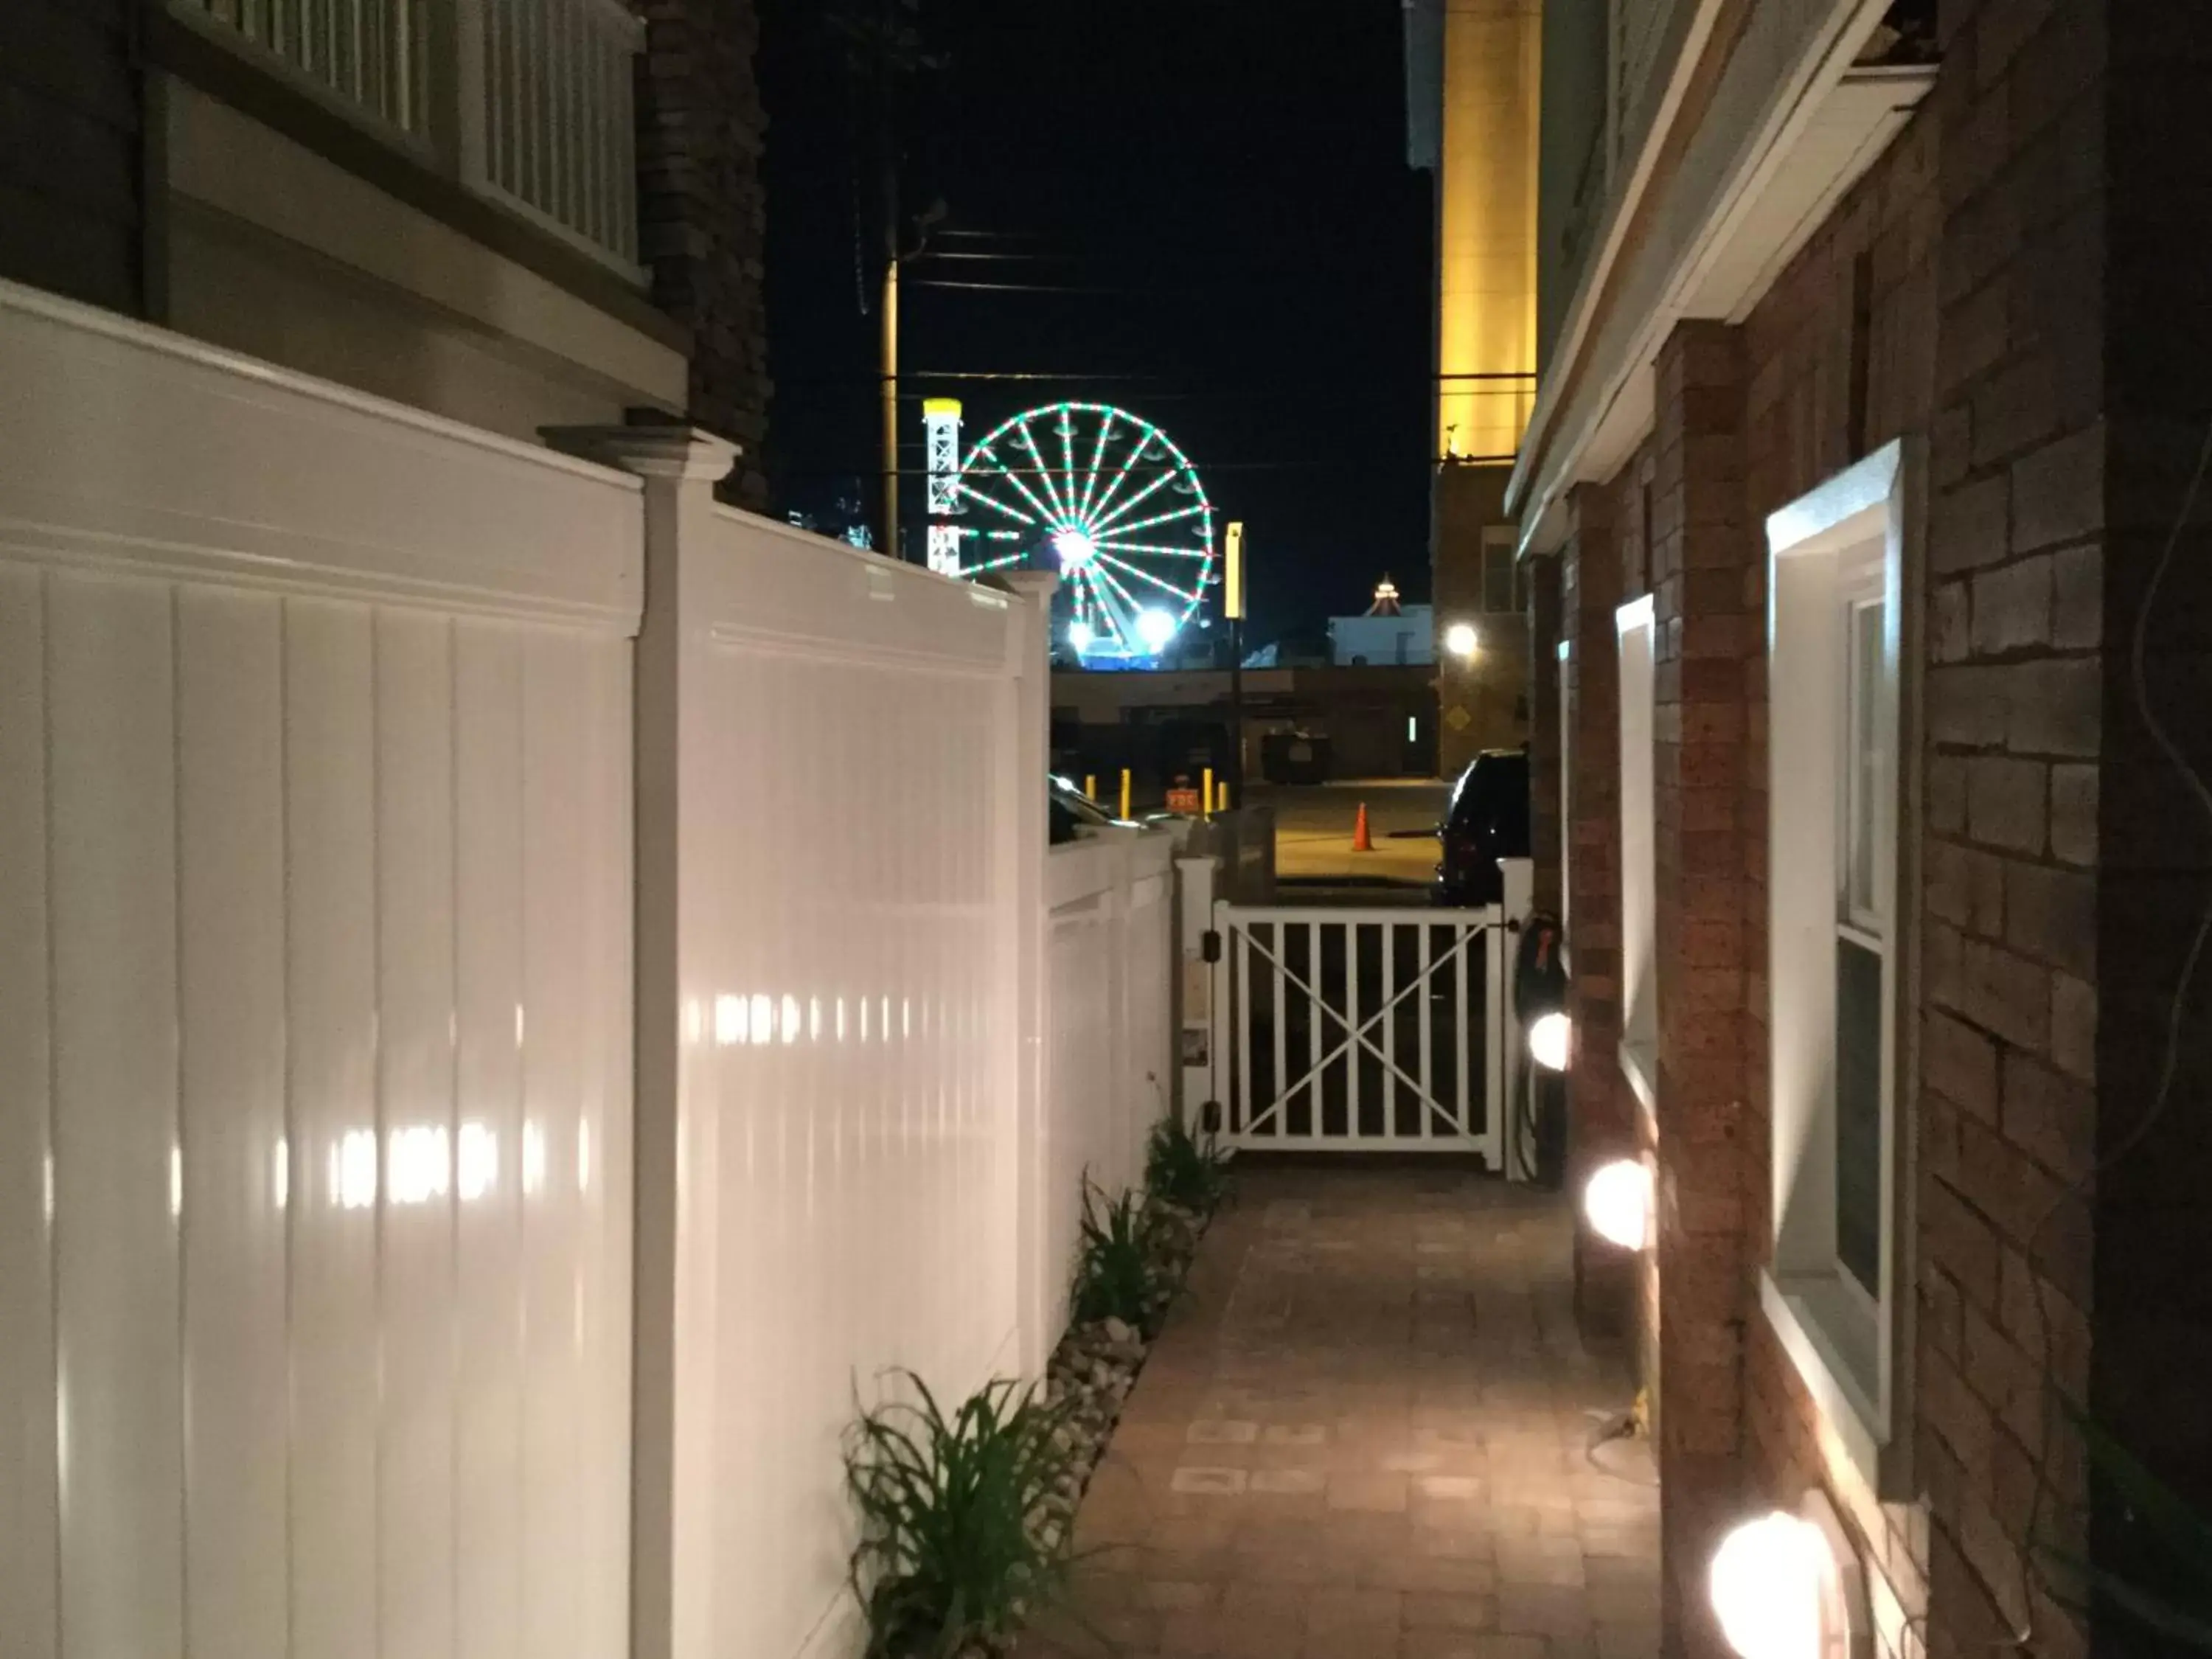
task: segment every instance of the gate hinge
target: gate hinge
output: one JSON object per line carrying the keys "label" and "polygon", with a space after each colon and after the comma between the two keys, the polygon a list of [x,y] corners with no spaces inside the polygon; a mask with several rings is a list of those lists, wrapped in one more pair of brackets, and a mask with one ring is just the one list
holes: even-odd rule
{"label": "gate hinge", "polygon": [[1209,964],[1218,963],[1221,958],[1221,935],[1217,929],[1206,929],[1201,935],[1201,959]]}

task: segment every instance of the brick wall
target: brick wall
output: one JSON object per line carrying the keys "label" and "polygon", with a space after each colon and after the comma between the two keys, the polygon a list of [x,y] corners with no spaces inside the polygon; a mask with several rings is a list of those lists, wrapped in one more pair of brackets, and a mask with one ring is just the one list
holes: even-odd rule
{"label": "brick wall", "polygon": [[770,392],[764,300],[765,206],[759,166],[767,125],[754,70],[759,29],[753,0],[635,0],[648,29],[638,85],[638,160],[641,196],[640,255],[652,274],[654,302],[692,331],[689,420],[741,446],[741,460],[719,493],[750,507],[764,507],[768,487],[761,460]]}
{"label": "brick wall", "polygon": [[1556,647],[1560,638],[1560,573],[1558,560],[1533,560],[1528,574],[1529,608],[1528,634],[1531,827],[1534,903],[1557,915],[1561,903],[1560,762],[1560,674]]}
{"label": "brick wall", "polygon": [[[1911,123],[1762,298],[1741,329],[1747,383],[1744,492],[1754,580],[1764,583],[1764,517],[1893,438],[1924,434],[1931,419],[1940,199],[1936,180],[1941,123],[1930,110]],[[1765,1318],[1753,1311],[1745,1322],[1745,1453],[1755,1487],[1784,1502],[1813,1482],[1825,1486],[1866,1552],[1885,1651],[1911,1652],[1928,1601],[1929,1516],[1923,1505],[1881,1502],[1834,1440]],[[1741,1167],[1753,1267],[1763,1264],[1772,1234],[1766,966],[1767,755],[1764,648],[1755,638],[1748,647],[1744,785],[1747,1107]]]}
{"label": "brick wall", "polygon": [[[1638,1152],[1638,1109],[1614,1060],[1620,1035],[1620,940],[1619,808],[1618,675],[1613,611],[1620,601],[1611,494],[1583,485],[1570,498],[1571,532],[1559,556],[1561,637],[1568,642],[1569,766],[1570,1001],[1573,1051],[1568,1081],[1568,1191],[1576,1194],[1599,1164]],[[1646,1326],[1638,1316],[1636,1263],[1625,1253],[1597,1239],[1577,1220],[1575,1262],[1578,1315],[1593,1334],[1620,1334]]]}
{"label": "brick wall", "polygon": [[[2071,1133],[2051,1152],[2071,1160],[2093,1144],[2102,1164],[2096,1186],[2091,1409],[2138,1453],[2212,1515],[2212,1418],[2202,1403],[2212,1348],[2212,1284],[2205,1273],[2212,1162],[2212,1036],[2203,968],[2171,1026],[2185,957],[2212,896],[2212,832],[2205,805],[2152,740],[2129,659],[2142,623],[2142,698],[2202,781],[2212,767],[2212,502],[2203,487],[2185,524],[2180,508],[2212,428],[2212,321],[2182,246],[2202,245],[2212,167],[2202,112],[2212,36],[2204,9],[2137,6],[2085,18],[2063,6],[2046,27],[2072,53],[2057,63],[2039,35],[2024,42],[2007,71],[2015,103],[2029,86],[2052,111],[2050,138],[2095,145],[2096,99],[2077,87],[2101,57],[2112,80],[2100,135],[2104,199],[2081,199],[2052,228],[2105,228],[2102,269],[2077,252],[2063,270],[2039,273],[2049,299],[2101,289],[2106,320],[2100,535],[2084,509],[2101,483],[2092,440],[2059,436],[2034,451],[2040,465],[2014,471],[2013,519],[2053,548],[2052,646],[2087,642],[2102,587],[2101,746],[2095,771],[2075,762],[2051,768],[2051,860],[2096,862],[2095,980],[2054,967],[2051,981],[2051,1067],[2069,1085],[2094,1085],[2100,1103],[2094,1143]],[[2165,1109],[2150,1121],[2171,1030],[2179,1037]],[[2173,554],[2153,599],[2148,587],[2169,545]]]}
{"label": "brick wall", "polygon": [[1762,628],[1761,562],[1746,520],[1744,359],[1739,330],[1693,321],[1675,328],[1655,363],[1656,416],[1650,481],[1638,490],[1646,519],[1646,564],[1654,599],[1654,781],[1657,1033],[1657,1261],[1660,1285],[1660,1458],[1667,1625],[1685,1653],[1725,1654],[1703,1591],[1703,1565],[1737,1510],[1746,1274],[1744,1160],[1746,934],[1755,854],[1745,830],[1747,681]]}
{"label": "brick wall", "polygon": [[[1869,1561],[1882,1650],[1963,1659],[2004,1646],[2059,1656],[2140,1646],[2140,1631],[2088,1632],[2023,1567],[2032,1534],[2076,1539],[2136,1565],[2118,1512],[2086,1513],[2082,1451],[2045,1406],[2047,1378],[2207,1510],[2212,1510],[2212,1418],[2200,1406],[2212,1348],[2212,1277],[2202,1273],[2212,1169],[2212,1021],[2174,995],[2212,889],[2212,810],[2154,740],[2140,704],[2147,697],[2202,779],[2212,764],[2212,494],[2176,523],[2212,427],[2212,322],[2185,246],[2212,211],[2212,143],[2196,116],[2212,53],[2212,13],[2075,0],[1960,0],[1942,8],[1944,58],[1933,97],[1735,331],[1694,325],[1659,361],[1652,443],[1603,487],[1577,491],[1580,520],[1562,555],[1562,628],[1574,641],[1574,888],[1581,1040],[1573,1087],[1585,1158],[1628,1120],[1617,1109],[1617,883],[1611,606],[1650,580],[1658,608],[1662,1316],[1657,1326],[1662,1472],[1723,1494],[1731,1426],[1752,1501],[1791,1502],[1808,1482],[1827,1486]],[[1917,1143],[1908,1232],[1914,1267],[1910,1502],[1878,1503],[1820,1417],[1751,1298],[1771,1223],[1768,1164],[1763,518],[1860,456],[1901,434],[1925,453],[1918,647],[1905,665],[1923,790],[1899,924],[1920,975],[1903,1107]],[[1669,1516],[1669,1577],[1700,1569],[1699,1543]],[[1744,1251],[1726,1261],[1732,1170]],[[2170,1054],[2174,1105],[2147,1124]],[[1741,1404],[1708,1410],[1725,1392],[1740,1339]],[[1717,1249],[1676,1249],[1703,1217]],[[1717,1375],[1693,1390],[1684,1370],[1702,1362]]]}

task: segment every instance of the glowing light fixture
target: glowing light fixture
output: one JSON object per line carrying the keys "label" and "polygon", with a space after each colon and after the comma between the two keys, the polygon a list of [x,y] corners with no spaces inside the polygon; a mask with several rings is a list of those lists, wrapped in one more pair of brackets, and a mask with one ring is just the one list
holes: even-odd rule
{"label": "glowing light fixture", "polygon": [[1625,1249],[1641,1250],[1649,1242],[1653,1202],[1652,1182],[1650,1169],[1638,1161],[1622,1159],[1607,1163],[1594,1171],[1586,1184],[1583,1195],[1583,1212],[1593,1230],[1602,1238]]}
{"label": "glowing light fixture", "polygon": [[1068,624],[1067,637],[1070,646],[1079,653],[1087,651],[1092,644],[1095,635],[1091,626],[1085,620],[1078,617]]}
{"label": "glowing light fixture", "polygon": [[1480,648],[1479,635],[1472,623],[1462,622],[1451,624],[1446,630],[1444,640],[1446,649],[1451,653],[1462,659],[1473,659]]}
{"label": "glowing light fixture", "polygon": [[1176,633],[1178,624],[1175,617],[1164,610],[1152,608],[1140,612],[1136,620],[1136,630],[1140,640],[1148,649],[1156,652],[1164,647]]}
{"label": "glowing light fixture", "polygon": [[1065,528],[1054,532],[1051,539],[1053,546],[1065,572],[1073,572],[1091,561],[1098,550],[1092,537],[1081,528]]}
{"label": "glowing light fixture", "polygon": [[1568,1014],[1556,1010],[1540,1015],[1529,1026],[1528,1036],[1528,1053],[1538,1065],[1553,1072],[1565,1071],[1569,1060],[1571,1024]]}
{"label": "glowing light fixture", "polygon": [[1723,1539],[1711,1562],[1708,1589],[1711,1603],[1726,1640],[1745,1659],[1860,1659],[1870,1650],[1863,1571],[1825,1495],[1816,1488],[1808,1493],[1796,1515],[1777,1510],[1741,1523]]}

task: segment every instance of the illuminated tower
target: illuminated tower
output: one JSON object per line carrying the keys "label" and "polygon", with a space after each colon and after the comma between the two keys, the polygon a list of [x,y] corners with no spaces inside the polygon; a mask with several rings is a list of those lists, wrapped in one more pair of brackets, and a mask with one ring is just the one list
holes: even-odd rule
{"label": "illuminated tower", "polygon": [[959,495],[961,403],[955,398],[927,398],[923,404],[926,452],[927,528],[927,558],[928,568],[951,575],[960,569],[963,527],[948,520],[965,509]]}

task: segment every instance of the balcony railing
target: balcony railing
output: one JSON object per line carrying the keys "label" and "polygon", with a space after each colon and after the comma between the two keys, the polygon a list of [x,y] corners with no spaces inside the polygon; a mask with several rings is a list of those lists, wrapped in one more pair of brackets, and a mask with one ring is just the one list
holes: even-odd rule
{"label": "balcony railing", "polygon": [[619,0],[479,0],[483,69],[482,176],[472,182],[556,228],[635,266],[637,239],[633,63],[643,43],[644,24]]}
{"label": "balcony railing", "polygon": [[638,281],[633,63],[643,43],[644,25],[621,0],[460,0],[436,27],[428,0],[170,0],[174,9],[249,50],[269,67],[458,176],[464,183]]}

